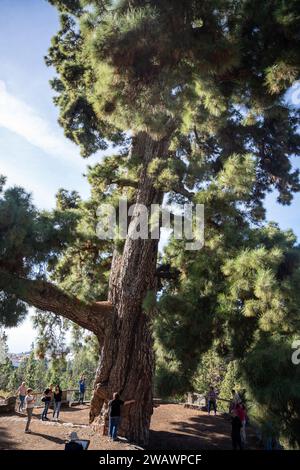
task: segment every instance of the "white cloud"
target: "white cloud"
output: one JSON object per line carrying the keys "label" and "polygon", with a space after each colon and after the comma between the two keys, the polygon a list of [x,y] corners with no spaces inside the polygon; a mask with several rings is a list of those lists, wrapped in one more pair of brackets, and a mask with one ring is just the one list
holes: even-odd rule
{"label": "white cloud", "polygon": [[78,164],[81,168],[85,167],[81,159],[77,147],[66,139],[59,131],[59,129],[55,129],[28,104],[12,95],[7,89],[5,82],[0,79],[0,126],[1,126],[21,136],[31,144],[39,148],[48,154],[66,160],[73,165]]}

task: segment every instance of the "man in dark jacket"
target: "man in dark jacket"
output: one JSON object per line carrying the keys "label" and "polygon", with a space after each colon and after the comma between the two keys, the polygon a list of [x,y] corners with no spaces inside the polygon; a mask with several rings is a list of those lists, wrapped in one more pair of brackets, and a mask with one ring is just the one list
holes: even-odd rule
{"label": "man in dark jacket", "polygon": [[72,432],[70,435],[70,439],[65,445],[65,450],[68,451],[82,451],[84,450],[82,444],[78,442],[75,442],[79,440],[76,432]]}
{"label": "man in dark jacket", "polygon": [[135,402],[135,400],[124,401],[120,399],[119,393],[115,393],[113,394],[113,398],[114,399],[109,402],[109,431],[108,435],[112,440],[116,440],[117,439],[117,435],[118,429],[121,419],[121,407],[124,406],[129,405]]}

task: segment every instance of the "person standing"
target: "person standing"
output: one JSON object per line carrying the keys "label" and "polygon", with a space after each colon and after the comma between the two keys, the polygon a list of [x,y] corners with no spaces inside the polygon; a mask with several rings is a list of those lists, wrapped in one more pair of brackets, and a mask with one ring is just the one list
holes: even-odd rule
{"label": "person standing", "polygon": [[246,427],[247,415],[245,406],[242,402],[241,404],[237,404],[236,408],[237,414],[238,415],[241,422],[242,427],[241,428],[241,436],[243,447],[246,443]]}
{"label": "person standing", "polygon": [[26,393],[27,393],[26,389],[26,385],[25,382],[22,382],[22,383],[19,387],[17,391],[17,392],[19,395],[19,412],[23,412],[25,401]]}
{"label": "person standing", "polygon": [[30,429],[30,425],[32,417],[35,401],[35,396],[31,393],[34,391],[30,388],[28,388],[27,391],[27,393],[25,397],[25,403],[27,415],[27,420],[25,429],[25,433],[31,433]]}
{"label": "person standing", "polygon": [[54,400],[54,404],[53,417],[57,422],[58,420],[61,406],[62,396],[62,391],[59,385],[56,385],[53,396]]}
{"label": "person standing", "polygon": [[131,404],[135,402],[135,400],[124,401],[120,399],[120,397],[118,393],[114,393],[113,395],[113,399],[109,403],[109,429],[108,434],[110,439],[115,440],[113,441],[117,440],[118,427],[119,427],[121,419],[121,406],[126,406]]}
{"label": "person standing", "polygon": [[48,421],[47,415],[52,397],[52,392],[51,388],[47,388],[46,390],[45,388],[43,399],[42,397],[42,401],[44,404],[44,408],[41,414],[41,419],[42,421],[46,420]]}
{"label": "person standing", "polygon": [[231,435],[232,441],[232,448],[235,450],[239,449],[242,450],[241,434],[241,430],[242,424],[240,419],[238,415],[238,411],[235,407],[232,411],[232,419],[231,423],[232,427]]}
{"label": "person standing", "polygon": [[217,395],[215,391],[213,386],[211,386],[207,396],[208,404],[208,413],[210,416],[211,406],[214,410],[214,415],[216,415],[217,410],[216,405]]}
{"label": "person standing", "polygon": [[237,404],[241,403],[241,399],[238,393],[235,389],[232,389],[232,398],[230,402],[229,411],[230,414],[234,408],[235,409]]}
{"label": "person standing", "polygon": [[85,377],[86,376],[82,375],[79,381],[79,403],[83,404],[84,400],[85,390],[86,390]]}

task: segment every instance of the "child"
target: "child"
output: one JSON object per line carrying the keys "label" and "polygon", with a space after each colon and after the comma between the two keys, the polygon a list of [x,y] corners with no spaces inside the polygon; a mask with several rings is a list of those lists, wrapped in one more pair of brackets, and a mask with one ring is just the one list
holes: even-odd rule
{"label": "child", "polygon": [[29,429],[34,407],[35,399],[35,398],[32,393],[32,389],[30,388],[27,389],[27,394],[25,397],[25,401],[27,416],[27,421],[25,431],[25,433],[31,433],[30,429]]}

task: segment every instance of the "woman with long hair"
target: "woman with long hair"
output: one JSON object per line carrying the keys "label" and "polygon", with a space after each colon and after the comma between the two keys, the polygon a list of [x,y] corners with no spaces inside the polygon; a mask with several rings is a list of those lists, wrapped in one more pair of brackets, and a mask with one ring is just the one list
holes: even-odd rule
{"label": "woman with long hair", "polygon": [[53,396],[54,398],[54,407],[53,416],[54,420],[58,421],[61,406],[62,396],[62,391],[59,385],[56,385]]}

